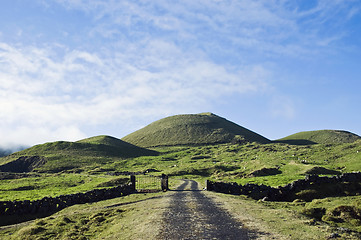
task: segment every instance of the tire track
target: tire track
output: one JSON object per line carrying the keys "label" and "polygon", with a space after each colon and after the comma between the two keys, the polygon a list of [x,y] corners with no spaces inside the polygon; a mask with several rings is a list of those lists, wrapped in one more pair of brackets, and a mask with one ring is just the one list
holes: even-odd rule
{"label": "tire track", "polygon": [[163,215],[163,227],[159,236],[159,239],[241,239],[239,240],[249,239],[247,231],[241,228],[241,224],[235,220],[225,211],[219,207],[217,205],[213,200],[206,196],[203,192],[199,190],[197,182],[190,180],[183,180],[184,181],[175,191],[170,197],[170,204],[168,210]]}

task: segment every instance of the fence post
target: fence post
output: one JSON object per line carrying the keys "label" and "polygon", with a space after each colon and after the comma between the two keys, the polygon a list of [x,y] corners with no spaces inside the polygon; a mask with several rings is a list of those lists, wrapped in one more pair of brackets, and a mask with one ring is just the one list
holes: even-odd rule
{"label": "fence post", "polygon": [[162,174],[161,179],[161,185],[162,191],[166,191],[169,190],[168,185],[168,175]]}
{"label": "fence post", "polygon": [[132,189],[134,193],[136,190],[136,180],[135,175],[131,175],[130,178],[131,183],[132,185]]}
{"label": "fence post", "polygon": [[213,190],[211,186],[211,182],[208,180],[206,180],[206,190],[208,191],[212,191]]}

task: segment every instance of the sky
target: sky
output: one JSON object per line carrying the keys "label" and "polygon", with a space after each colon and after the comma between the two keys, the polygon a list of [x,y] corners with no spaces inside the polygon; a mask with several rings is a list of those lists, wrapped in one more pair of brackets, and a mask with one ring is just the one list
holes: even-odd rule
{"label": "sky", "polygon": [[74,141],[97,135],[109,135],[120,138],[157,120],[172,115],[211,112],[258,133],[270,139],[278,139],[300,131],[327,129],[348,130],[361,136],[361,78],[361,0],[128,0],[1,0],[0,12],[0,146],[33,145],[57,140]]}

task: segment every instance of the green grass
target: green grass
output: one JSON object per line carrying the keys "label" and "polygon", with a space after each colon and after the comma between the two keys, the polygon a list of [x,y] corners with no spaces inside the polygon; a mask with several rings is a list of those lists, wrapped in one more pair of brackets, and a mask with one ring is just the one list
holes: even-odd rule
{"label": "green grass", "polygon": [[[69,239],[141,239],[150,238],[155,239],[160,228],[162,214],[168,205],[166,199],[167,193],[153,193],[149,194],[134,194],[129,196],[103,201],[97,203],[76,205],[65,209],[53,215],[17,226],[0,229],[0,239],[40,239],[44,238]],[[272,232],[264,236],[276,239],[325,239],[333,233],[339,233],[343,239],[359,239],[361,230],[358,220],[354,218],[348,218],[346,213],[340,217],[343,221],[333,219],[331,213],[343,206],[348,206],[360,208],[361,202],[360,196],[327,198],[314,200],[310,202],[295,201],[291,202],[268,202],[256,201],[243,196],[237,196],[209,192],[205,193],[214,199],[222,206],[231,212],[233,216],[241,221],[247,229],[253,230],[257,229],[266,232]],[[325,209],[324,214],[315,219],[314,209]],[[170,179],[172,189],[178,184],[174,177]]]}
{"label": "green grass", "polygon": [[332,233],[327,224],[321,223],[316,225],[310,224],[310,219],[298,212],[298,205],[295,209],[295,204],[291,203],[265,202],[257,201],[241,196],[228,195],[212,192],[208,194],[226,208],[237,219],[243,223],[245,228],[247,229],[259,231],[267,233],[274,233],[271,235],[266,234],[259,239],[278,239],[282,240],[305,239],[311,240],[326,239]]}
{"label": "green grass", "polygon": [[[58,176],[69,174],[69,176],[95,176],[100,179],[109,177],[108,173],[121,171],[142,172],[152,168],[160,172],[151,173],[158,176],[164,173],[176,178],[194,178],[203,180],[207,179],[242,183],[253,183],[264,184],[276,187],[287,184],[295,180],[304,178],[306,174],[317,169],[324,169],[325,174],[335,172],[343,173],[361,170],[361,140],[353,143],[337,144],[320,144],[305,146],[300,146],[278,143],[264,144],[250,143],[242,145],[235,144],[223,144],[193,147],[189,146],[171,147],[161,147],[153,148],[160,154],[155,156],[143,156],[127,158],[105,155],[100,151],[94,153],[86,150],[68,147],[62,148],[72,143],[57,143],[41,145],[12,155],[6,158],[16,159],[22,155],[42,155],[48,163],[35,170],[51,182],[51,178],[56,179],[58,175],[53,173],[62,173]],[[264,168],[277,168],[280,174],[267,176],[253,177],[251,173]],[[0,180],[5,183],[15,184],[22,181],[31,183],[32,180]],[[90,189],[95,185],[83,186]],[[60,195],[62,190],[56,188]],[[44,150],[45,146],[49,150]],[[37,147],[42,150],[37,151]]]}
{"label": "green grass", "polygon": [[334,130],[320,130],[316,131],[308,131],[297,133],[281,139],[280,139],[276,141],[287,143],[299,145],[316,144],[330,144],[351,143],[361,139],[361,137],[355,134],[346,131]]}
{"label": "green grass", "polygon": [[[123,183],[130,177],[118,177],[106,175],[91,175],[62,173],[64,174],[43,174],[39,177],[31,177],[18,179],[4,180],[0,180],[0,201],[15,200],[36,200],[45,197],[53,197],[66,194],[70,194],[87,191],[92,189],[99,188],[111,187],[117,184]],[[125,179],[121,181],[120,179]]]}
{"label": "green grass", "polygon": [[[17,239],[80,239],[156,239],[156,236],[161,228],[161,218],[168,205],[168,200],[162,196],[172,193],[156,192],[158,193],[150,193],[132,194],[124,197],[107,200],[94,203],[75,205],[64,209],[50,216],[18,225],[2,228],[0,226],[0,239]],[[174,179],[170,179],[170,187],[174,188],[179,185],[179,181]]]}
{"label": "green grass", "polygon": [[29,240],[36,239],[132,239],[155,239],[157,232],[160,227],[161,212],[159,210],[160,207],[166,208],[166,202],[159,197],[164,193],[151,193],[149,194],[133,194],[125,197],[108,200],[90,204],[74,205],[48,217],[26,223],[22,225],[3,229],[0,228],[0,239],[8,240],[15,239]]}
{"label": "green grass", "polygon": [[[327,175],[361,170],[361,142],[360,137],[347,132],[326,130],[297,133],[273,143],[257,134],[213,114],[179,115],[159,120],[136,132],[121,139],[103,135],[72,142],[63,141],[41,144],[0,159],[0,165],[13,161],[22,156],[39,156],[45,159],[46,163],[38,168],[27,178],[0,180],[0,201],[9,200],[34,200],[42,198],[87,191],[96,188],[110,187],[120,184],[125,177],[108,175],[115,172],[143,172],[149,169],[158,170],[150,174],[158,176],[164,173],[170,176],[171,189],[177,179],[195,179],[203,184],[206,179],[243,184],[250,183],[264,184],[275,187],[284,185],[298,179],[304,179],[305,175],[312,173]],[[0,230],[0,237],[17,239],[21,236],[25,239],[44,238],[48,236],[60,239],[68,239],[85,237],[93,239],[114,236],[125,239],[155,236],[153,231],[160,216],[155,205],[146,203],[154,201],[159,204],[158,194],[144,195],[137,194],[123,198],[70,207],[52,216],[31,223],[18,229]],[[241,196],[216,195],[229,205],[232,212],[241,212],[243,208],[260,221],[283,235],[296,239],[307,236],[321,239],[333,232],[351,236],[353,232],[345,234],[339,231],[340,227],[360,232],[361,196],[336,196],[336,193],[351,190],[342,185],[336,186],[326,186],[302,191],[296,196],[310,201],[297,200],[291,203],[273,202],[257,202]],[[254,173],[270,168],[277,169],[276,174],[256,177]],[[144,182],[144,188],[155,188],[155,182]],[[334,192],[334,197],[327,196],[323,191]],[[140,225],[138,219],[145,216]],[[149,147],[148,150],[134,145]],[[113,205],[118,207],[106,208]]]}
{"label": "green grass", "polygon": [[122,138],[125,141],[141,147],[167,146],[184,145],[198,145],[222,143],[231,142],[236,138],[237,141],[254,141],[262,143],[268,143],[269,140],[256,133],[218,116],[210,113],[206,113],[204,114],[196,114],[178,115],[165,118],[156,121],[141,129]]}
{"label": "green grass", "polygon": [[[137,172],[152,169],[159,170],[153,175],[170,174],[170,180],[185,178],[196,179],[203,183],[207,179],[229,182],[236,182],[241,184],[252,183],[264,184],[276,187],[287,184],[298,179],[302,179],[311,171],[320,171],[326,174],[339,172],[343,173],[361,170],[361,140],[350,143],[302,145],[294,145],[273,142],[266,144],[253,143],[237,144],[228,143],[193,146],[161,146],[152,148],[150,152],[156,154],[125,156],[118,146],[122,146],[124,141],[106,136],[99,136],[77,142],[56,142],[36,146],[0,159],[1,164],[17,159],[21,156],[38,155],[46,159],[48,163],[35,170],[39,176],[19,179],[5,180],[0,180],[0,200],[33,200],[48,196],[54,196],[90,190],[99,187],[107,187],[114,183],[118,177],[108,175],[108,173],[123,171]],[[338,226],[360,231],[358,219],[348,218],[346,213],[342,213],[345,217],[341,217],[334,214],[339,207],[346,206],[356,206],[355,213],[359,208],[360,196],[354,196],[344,197],[324,198],[308,202],[280,203],[252,203],[253,205],[262,204],[260,209],[268,209],[270,215],[264,219],[272,220],[272,212],[287,212],[284,216],[285,222],[293,220],[294,216],[305,224],[319,224],[337,230]],[[33,233],[37,235],[52,232],[57,224],[54,219],[54,226],[32,226],[25,234]],[[275,175],[255,177],[251,176],[253,172],[265,168],[274,168],[279,170],[279,174]],[[313,208],[324,208],[325,212],[319,220],[313,221]],[[62,212],[79,227],[80,219],[86,218],[90,221],[89,216],[72,219],[69,212]],[[134,216],[138,216],[138,211],[129,211],[127,216],[135,221]],[[286,232],[293,226],[285,225],[280,231]],[[114,222],[120,219],[111,214],[105,218],[114,218]],[[304,196],[315,194],[310,192],[303,192]],[[63,230],[72,232],[77,230],[65,228]],[[107,232],[108,226],[104,227],[103,223],[99,223]],[[66,235],[59,235],[61,239],[66,239]],[[90,236],[95,233],[87,230]],[[99,229],[91,224],[90,228]],[[113,220],[109,220],[109,224],[114,224]],[[131,237],[131,231],[126,229]],[[296,237],[300,233],[293,233]]]}
{"label": "green grass", "polygon": [[[308,171],[315,167],[319,167],[340,172],[346,172],[357,171],[361,169],[361,140],[356,143],[328,145],[295,146],[277,143],[264,145],[255,143],[243,145],[224,144],[220,145],[182,148],[175,152],[165,152],[161,156],[152,159],[151,164],[159,170],[175,176],[190,175],[206,177],[216,180],[235,181],[244,183],[248,182],[267,183],[268,185],[277,186],[286,184],[297,179],[304,178]],[[263,168],[278,168],[282,174],[260,177],[248,177],[253,171],[262,169]],[[138,166],[144,163],[142,158],[135,158],[132,162],[137,166],[136,162],[140,161]],[[158,152],[163,152],[159,147]]]}
{"label": "green grass", "polygon": [[116,157],[127,158],[140,156],[147,155],[156,155],[157,153],[153,151],[135,146],[116,138],[110,136],[106,136],[98,136],[78,141],[79,142],[66,142],[62,141],[43,144],[35,146],[20,152],[21,154],[36,155],[40,155],[43,153],[70,153],[70,155],[80,155],[99,156]]}
{"label": "green grass", "polygon": [[316,221],[327,223],[330,226],[335,229],[340,228],[349,229],[353,231],[361,233],[361,196],[348,196],[346,197],[332,197],[321,199],[316,199],[311,202],[302,204],[297,208],[298,212]]}
{"label": "green grass", "polygon": [[[342,237],[338,239],[360,239],[361,235],[360,213],[361,211],[361,196],[334,197],[330,197],[322,199],[316,199],[310,202],[306,202],[298,200],[291,202],[270,202],[258,201],[242,196],[227,195],[213,192],[209,195],[213,195],[216,200],[225,207],[237,218],[244,223],[246,228],[252,228],[257,227],[269,231],[279,233],[281,236],[271,236],[265,239],[326,239],[333,233],[337,233]],[[345,211],[336,217],[340,209]],[[360,215],[351,215],[356,212]]]}
{"label": "green grass", "polygon": [[[319,144],[310,146],[298,146],[276,143],[263,145],[254,143],[242,145],[222,144],[218,145],[191,147],[161,147],[155,148],[160,154],[157,156],[143,156],[132,158],[124,158],[109,156],[102,156],[100,153],[92,155],[88,152],[67,150],[63,150],[43,152],[48,162],[38,170],[41,172],[53,172],[60,169],[68,169],[67,172],[75,172],[74,168],[80,170],[85,173],[95,173],[99,174],[117,171],[144,171],[150,168],[156,169],[164,173],[175,176],[190,175],[208,177],[214,179],[251,181],[255,180],[285,178],[283,183],[300,178],[304,178],[306,173],[316,167],[322,167],[331,170],[342,172],[346,172],[357,171],[361,169],[361,140],[353,143],[328,145]],[[283,173],[273,176],[257,177],[249,178],[248,176],[254,171],[262,169],[263,168],[277,168]],[[27,151],[19,152],[11,156],[13,159],[22,155],[26,155],[39,153],[32,148],[33,152]]]}
{"label": "green grass", "polygon": [[76,171],[88,171],[116,160],[119,161],[140,156],[153,156],[158,154],[157,152],[152,150],[141,148],[109,136],[98,136],[92,138],[86,139],[76,142],[69,142],[61,141],[42,144],[15,153],[3,158],[0,158],[0,164],[4,164],[17,159],[22,156],[42,156],[47,160],[46,164],[37,169],[38,172],[59,172],[67,170]]}

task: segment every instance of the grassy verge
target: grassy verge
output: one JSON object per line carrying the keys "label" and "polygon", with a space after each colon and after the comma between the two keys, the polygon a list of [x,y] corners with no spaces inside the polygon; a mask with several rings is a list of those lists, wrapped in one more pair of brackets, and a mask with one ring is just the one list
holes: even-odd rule
{"label": "grassy verge", "polygon": [[336,197],[320,199],[316,199],[310,202],[304,204],[304,205],[299,211],[306,216],[307,216],[315,221],[322,221],[329,224],[332,228],[342,230],[348,232],[354,231],[359,233],[359,237],[361,238],[361,196],[349,196],[347,197]]}
{"label": "grassy verge", "polygon": [[156,230],[160,228],[162,211],[159,210],[165,208],[166,203],[162,197],[162,193],[148,193],[146,194],[134,194],[124,197],[90,204],[76,205],[65,209],[51,216],[23,224],[15,225],[11,227],[0,228],[0,239],[50,239],[154,239],[158,232]]}
{"label": "grassy verge", "polygon": [[[155,239],[161,228],[163,211],[168,207],[168,199],[165,197],[172,192],[159,192],[155,193],[146,193],[132,194],[124,197],[88,204],[74,205],[45,218],[5,227],[0,227],[0,239],[12,240],[23,239],[21,240],[44,239],[127,239]],[[172,178],[169,183],[171,188],[175,188],[180,184],[179,180]]]}
{"label": "grassy verge", "polygon": [[337,234],[341,237],[337,239],[360,239],[360,234],[356,232],[360,227],[346,222],[346,221],[341,224],[337,224],[329,221],[322,221],[322,215],[320,219],[315,219],[314,216],[307,215],[307,209],[322,208],[326,208],[326,214],[341,205],[352,205],[355,201],[359,201],[360,197],[331,198],[320,200],[315,200],[309,203],[295,201],[291,203],[283,202],[267,202],[257,201],[241,196],[228,195],[211,192],[206,193],[212,197],[231,213],[236,218],[240,220],[245,226],[251,230],[255,228],[262,233],[263,239],[285,239],[290,240],[295,239],[326,239],[333,234]]}

